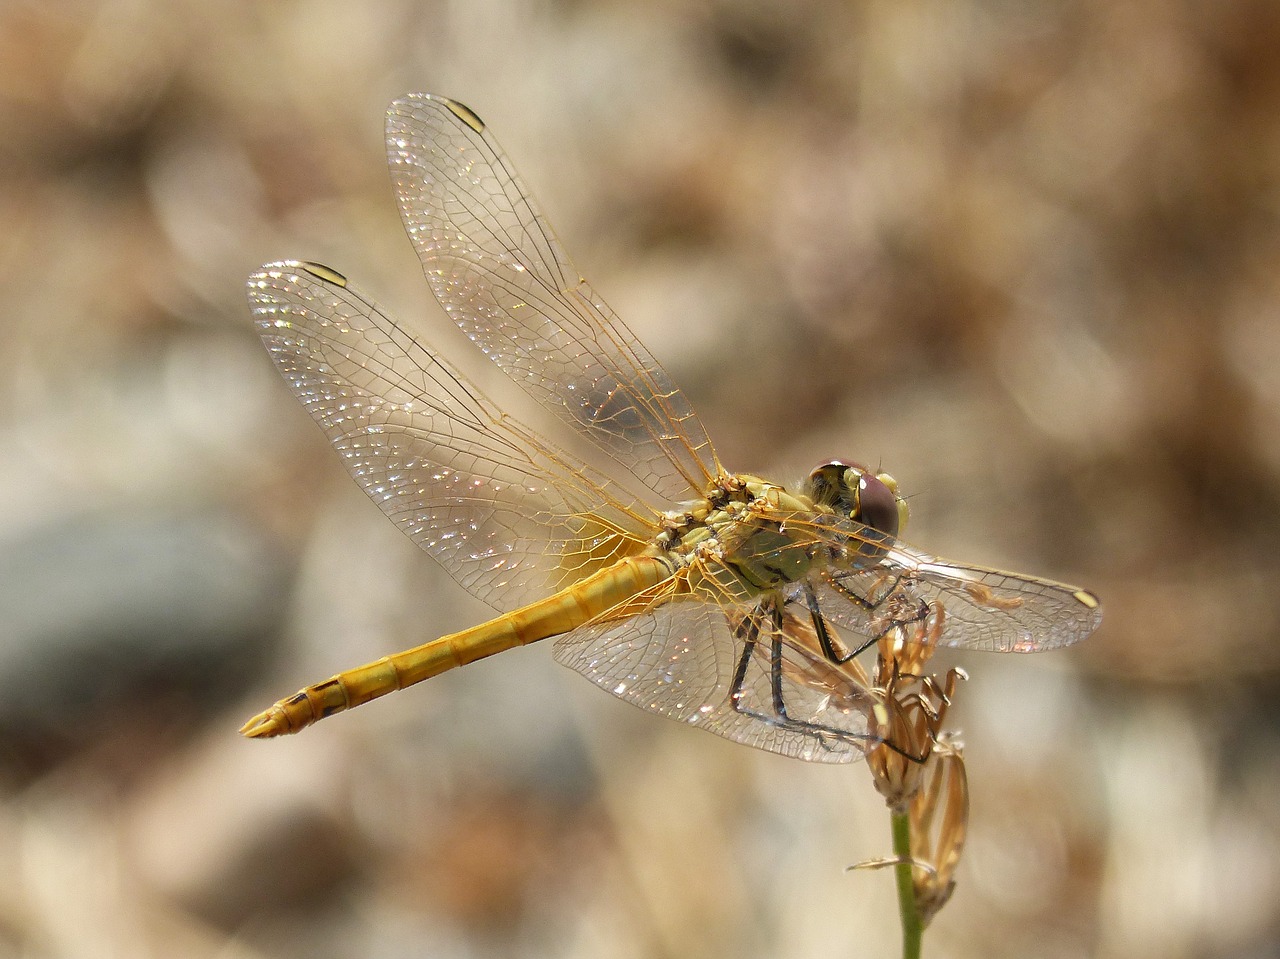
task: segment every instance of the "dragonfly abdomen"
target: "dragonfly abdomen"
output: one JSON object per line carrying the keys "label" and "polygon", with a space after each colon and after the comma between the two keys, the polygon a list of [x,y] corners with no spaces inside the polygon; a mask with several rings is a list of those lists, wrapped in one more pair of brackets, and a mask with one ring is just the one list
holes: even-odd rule
{"label": "dragonfly abdomen", "polygon": [[671,577],[674,569],[669,561],[655,556],[628,557],[547,598],[461,632],[444,636],[422,645],[343,672],[281,700],[246,723],[240,731],[246,736],[261,738],[294,733],[330,715],[349,709],[455,668],[504,651],[567,632],[614,608],[621,608]]}

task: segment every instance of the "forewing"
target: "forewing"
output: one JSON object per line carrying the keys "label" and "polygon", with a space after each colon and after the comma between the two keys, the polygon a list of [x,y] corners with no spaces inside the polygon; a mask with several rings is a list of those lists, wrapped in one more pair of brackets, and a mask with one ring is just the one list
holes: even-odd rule
{"label": "forewing", "polygon": [[408,536],[439,560],[465,588],[500,610],[513,609],[577,579],[611,559],[636,551],[645,538],[642,520],[612,498],[590,471],[502,413],[457,371],[426,349],[410,332],[353,289],[340,274],[316,264],[288,261],[269,264],[249,279],[247,294],[265,346],[288,384],[329,437],[354,479]]}
{"label": "forewing", "polygon": [[649,352],[579,274],[499,145],[474,113],[452,100],[416,93],[396,101],[389,110],[386,133],[389,159],[403,221],[437,299],[467,335],[524,389],[589,441],[609,462],[603,466],[621,479],[643,485],[662,509],[703,492],[718,468],[709,440],[687,401]]}
{"label": "forewing", "polygon": [[910,626],[923,620],[930,603],[938,602],[946,613],[939,645],[996,652],[1031,652],[1067,646],[1089,636],[1101,622],[1102,612],[1098,598],[1084,589],[1046,579],[938,559],[899,542],[885,549],[878,562],[861,569],[832,569],[812,579],[823,613],[835,623],[873,641],[897,626]]}
{"label": "forewing", "polygon": [[[632,618],[586,624],[556,641],[556,660],[582,673],[598,686],[643,709],[710,730],[733,741],[783,755],[817,762],[842,763],[862,756],[873,742],[868,736],[869,695],[835,668],[810,656],[780,633],[764,606],[731,609],[688,596],[653,606]],[[772,648],[777,637],[782,660],[776,673],[785,716],[775,710]],[[754,646],[744,657],[744,638],[753,636]]]}

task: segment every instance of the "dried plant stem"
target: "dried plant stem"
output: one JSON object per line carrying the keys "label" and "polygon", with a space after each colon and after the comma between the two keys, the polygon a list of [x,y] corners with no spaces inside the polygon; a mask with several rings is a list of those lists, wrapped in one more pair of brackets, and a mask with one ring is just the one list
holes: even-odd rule
{"label": "dried plant stem", "polygon": [[903,940],[902,959],[920,959],[923,933],[923,924],[917,905],[912,873],[910,834],[911,829],[909,811],[904,807],[891,810],[891,818],[894,852],[897,863],[894,868],[898,891],[899,907]]}

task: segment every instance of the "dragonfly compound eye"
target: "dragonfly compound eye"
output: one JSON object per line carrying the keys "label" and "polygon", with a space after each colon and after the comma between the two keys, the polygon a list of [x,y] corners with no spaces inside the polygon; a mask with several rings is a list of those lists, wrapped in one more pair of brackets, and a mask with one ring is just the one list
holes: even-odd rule
{"label": "dragonfly compound eye", "polygon": [[881,532],[894,537],[898,535],[902,513],[900,507],[905,505],[896,495],[896,485],[887,474],[873,475],[853,467],[846,474],[846,484],[856,489],[855,508],[852,514],[853,518]]}

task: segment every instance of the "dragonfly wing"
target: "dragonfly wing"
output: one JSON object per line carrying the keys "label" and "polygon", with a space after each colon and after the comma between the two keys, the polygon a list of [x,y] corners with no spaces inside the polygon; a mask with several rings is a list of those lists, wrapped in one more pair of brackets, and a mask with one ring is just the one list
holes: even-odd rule
{"label": "dragonfly wing", "polygon": [[[873,742],[868,736],[869,695],[836,668],[807,654],[810,639],[795,643],[784,633],[790,620],[776,621],[764,604],[735,611],[687,596],[651,607],[632,618],[586,624],[556,641],[556,660],[580,672],[598,686],[639,707],[714,732],[733,741],[783,755],[812,761],[839,763],[861,757]],[[771,657],[775,638],[780,658],[776,670]],[[785,706],[783,715],[776,709],[775,688]]]}
{"label": "dragonfly wing", "polygon": [[637,551],[645,537],[643,522],[610,497],[590,471],[502,413],[456,370],[429,351],[405,328],[348,285],[341,275],[319,265],[289,261],[269,264],[249,279],[248,296],[265,346],[286,381],[340,453],[350,473],[378,505],[410,538],[440,561],[463,586],[498,609],[509,610],[539,598],[615,558]]}
{"label": "dragonfly wing", "polygon": [[650,491],[661,509],[704,492],[718,468],[712,447],[692,408],[651,354],[579,274],[498,143],[468,107],[440,97],[416,93],[398,100],[389,109],[386,133],[388,154],[403,222],[421,260],[431,288],[446,311],[483,352],[535,398],[604,455],[603,468]]}
{"label": "dragonfly wing", "polygon": [[1101,622],[1102,610],[1098,597],[1083,589],[1049,580],[936,558],[899,542],[887,548],[878,563],[864,569],[828,571],[812,580],[823,613],[835,623],[869,639],[876,639],[897,626],[909,627],[923,620],[930,603],[939,603],[946,614],[939,645],[996,652],[1031,652],[1067,646],[1089,636]]}

